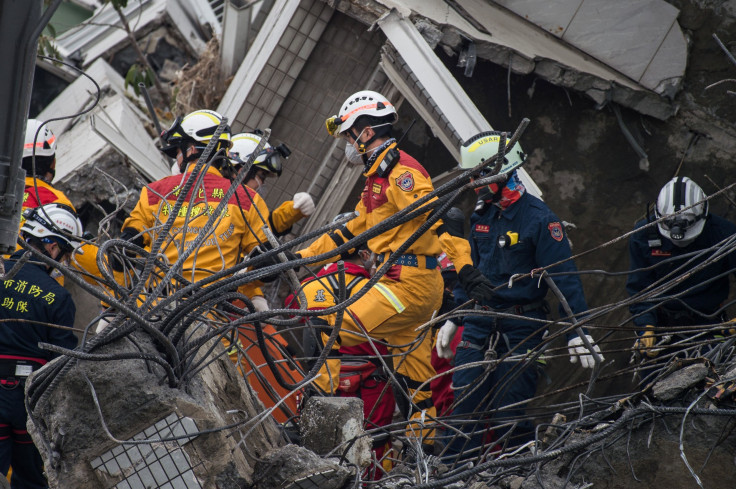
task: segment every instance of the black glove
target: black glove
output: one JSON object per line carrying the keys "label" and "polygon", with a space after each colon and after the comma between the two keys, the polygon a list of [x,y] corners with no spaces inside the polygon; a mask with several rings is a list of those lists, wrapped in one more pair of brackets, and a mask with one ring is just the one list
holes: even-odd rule
{"label": "black glove", "polygon": [[[120,237],[120,239],[130,242],[142,248],[144,245],[144,238],[140,235],[140,231],[129,227],[122,230]],[[114,271],[119,272],[124,271],[124,264],[122,258],[111,253],[110,259],[110,263]],[[135,258],[137,255],[131,250],[127,248],[121,251],[127,258]]]}
{"label": "black glove", "polygon": [[[265,242],[254,248],[250,255],[251,259],[273,249],[273,247],[269,242]],[[277,253],[252,268],[257,269],[263,268],[281,263]],[[284,250],[283,252],[286,256],[287,260],[290,261],[301,258],[290,250]],[[260,279],[261,281],[266,283],[274,281],[278,278],[278,273],[269,275]],[[295,267],[295,271],[299,271],[299,267]]]}
{"label": "black glove", "polygon": [[491,300],[494,294],[493,290],[493,286],[489,280],[477,269],[470,265],[465,265],[458,274],[459,281],[470,298],[480,303],[486,302]]}

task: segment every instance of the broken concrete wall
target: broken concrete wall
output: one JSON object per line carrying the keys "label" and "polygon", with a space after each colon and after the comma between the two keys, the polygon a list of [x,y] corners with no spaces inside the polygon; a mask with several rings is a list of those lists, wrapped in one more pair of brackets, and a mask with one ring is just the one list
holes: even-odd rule
{"label": "broken concrete wall", "polygon": [[[165,372],[157,363],[141,360],[142,355],[158,356],[156,347],[147,335],[133,334],[96,351],[112,361],[81,361],[66,375],[57,379],[45,402],[41,402],[34,412],[35,417],[44,421],[38,427],[29,422],[29,429],[43,456],[51,487],[112,487],[126,479],[131,487],[161,487],[159,467],[163,467],[168,481],[180,478],[198,484],[177,487],[244,487],[252,482],[255,460],[270,450],[283,444],[282,436],[271,416],[260,417],[263,407],[238,374],[221,346],[217,344],[210,364],[187,383],[177,388],[165,385]],[[149,475],[155,478],[155,485],[144,485]],[[44,449],[49,441],[54,442],[53,451]],[[120,442],[132,439],[130,445]],[[126,355],[140,358],[123,359]]]}

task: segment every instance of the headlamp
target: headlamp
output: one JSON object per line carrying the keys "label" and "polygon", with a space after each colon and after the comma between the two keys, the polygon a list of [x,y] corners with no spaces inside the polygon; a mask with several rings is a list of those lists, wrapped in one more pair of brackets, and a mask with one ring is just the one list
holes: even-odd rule
{"label": "headlamp", "polygon": [[339,135],[339,130],[341,125],[343,121],[340,117],[336,116],[332,116],[327,118],[325,122],[326,127],[327,131],[331,136],[335,137]]}
{"label": "headlamp", "polygon": [[662,224],[664,228],[668,230],[672,240],[684,240],[686,232],[697,220],[689,219],[684,216],[676,216],[669,219],[665,219]]}

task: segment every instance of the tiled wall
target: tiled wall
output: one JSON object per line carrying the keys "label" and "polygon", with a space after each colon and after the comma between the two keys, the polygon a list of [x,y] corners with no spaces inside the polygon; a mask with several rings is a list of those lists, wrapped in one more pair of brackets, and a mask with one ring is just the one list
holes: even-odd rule
{"label": "tiled wall", "polygon": [[[264,116],[259,112],[250,115],[248,121],[269,119],[272,143],[285,142],[292,151],[281,178],[269,182],[264,195],[271,209],[290,199],[294,193],[311,188],[311,194],[315,201],[325,197],[321,194],[342,157],[342,151],[330,151],[334,141],[325,131],[324,122],[327,117],[337,113],[340,105],[351,93],[366,88],[370,78],[378,63],[380,48],[385,39],[381,32],[368,32],[366,26],[332,9],[322,2],[303,1],[289,27],[279,43],[277,50],[283,49],[283,55],[274,54],[269,63],[270,69],[265,70],[259,78],[257,86],[259,94],[252,92],[238,120],[247,113],[253,95],[259,95],[258,106],[264,108],[283,100],[276,114]],[[301,68],[295,81],[292,77],[296,66]],[[315,36],[314,32],[321,32],[321,36]],[[330,19],[322,26],[323,19]],[[259,126],[247,125],[249,129]],[[303,57],[310,52],[307,60]]]}

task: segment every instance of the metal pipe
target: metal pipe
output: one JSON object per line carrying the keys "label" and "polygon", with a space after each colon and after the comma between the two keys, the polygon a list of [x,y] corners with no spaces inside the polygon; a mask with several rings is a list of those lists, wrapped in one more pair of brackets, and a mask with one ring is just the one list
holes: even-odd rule
{"label": "metal pipe", "polygon": [[159,137],[161,136],[163,132],[159,121],[154,109],[148,90],[143,82],[139,82],[138,86],[142,93],[147,107],[151,116],[153,123]]}

